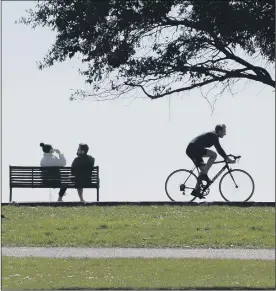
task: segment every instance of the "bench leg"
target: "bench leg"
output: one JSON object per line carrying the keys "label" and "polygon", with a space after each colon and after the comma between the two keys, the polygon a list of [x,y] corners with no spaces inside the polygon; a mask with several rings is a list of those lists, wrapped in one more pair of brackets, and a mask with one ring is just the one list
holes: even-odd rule
{"label": "bench leg", "polygon": [[97,202],[99,202],[99,188],[97,188]]}
{"label": "bench leg", "polygon": [[12,202],[12,188],[10,188],[10,191],[9,202]]}

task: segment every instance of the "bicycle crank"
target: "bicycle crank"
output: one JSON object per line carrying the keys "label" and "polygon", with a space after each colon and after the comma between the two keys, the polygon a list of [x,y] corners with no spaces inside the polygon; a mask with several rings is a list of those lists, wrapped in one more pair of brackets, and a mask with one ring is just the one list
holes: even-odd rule
{"label": "bicycle crank", "polygon": [[207,196],[209,194],[210,190],[209,186],[211,186],[206,183],[206,184],[205,186],[202,182],[200,185],[200,192],[203,196]]}

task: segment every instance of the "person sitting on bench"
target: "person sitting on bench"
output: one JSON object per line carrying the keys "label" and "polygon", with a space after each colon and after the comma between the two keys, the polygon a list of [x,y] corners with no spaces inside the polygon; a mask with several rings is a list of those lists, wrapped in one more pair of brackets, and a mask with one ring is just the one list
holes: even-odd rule
{"label": "person sitting on bench", "polygon": [[79,144],[79,146],[77,152],[77,156],[74,160],[71,167],[71,171],[72,173],[75,177],[76,185],[80,201],[84,202],[83,195],[83,187],[87,184],[88,186],[91,182],[91,178],[92,172],[94,166],[95,160],[92,156],[88,155],[87,155],[89,148],[87,144]]}
{"label": "person sitting on bench", "polygon": [[[42,148],[44,154],[40,162],[40,166],[43,167],[64,167],[66,164],[66,160],[63,154],[61,154],[60,150],[56,149],[53,149],[52,145],[48,144],[40,143],[40,145]],[[44,177],[46,175],[50,175],[54,177],[59,175],[59,171],[54,170],[56,171],[51,170],[44,173]],[[68,188],[63,188],[61,187],[59,192],[59,196],[58,201],[62,201],[62,199],[67,189]],[[55,185],[55,181],[53,179],[52,184],[53,188],[55,188],[55,186],[59,187],[59,185]],[[58,156],[58,157],[53,154],[57,152]]]}

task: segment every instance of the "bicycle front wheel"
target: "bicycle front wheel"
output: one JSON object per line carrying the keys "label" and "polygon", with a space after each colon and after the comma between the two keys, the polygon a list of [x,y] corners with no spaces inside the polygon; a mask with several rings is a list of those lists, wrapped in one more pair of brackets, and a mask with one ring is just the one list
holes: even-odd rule
{"label": "bicycle front wheel", "polygon": [[238,169],[233,169],[223,175],[220,181],[219,187],[220,193],[224,200],[230,202],[245,202],[249,200],[252,196],[254,192],[255,188],[255,185],[253,179],[246,171]]}
{"label": "bicycle front wheel", "polygon": [[184,169],[180,169],[171,173],[166,180],[165,185],[165,190],[167,195],[171,201],[184,202],[189,202],[193,201],[197,198],[191,195],[190,195],[193,190],[195,187],[197,182],[197,178],[195,174],[190,171]]}

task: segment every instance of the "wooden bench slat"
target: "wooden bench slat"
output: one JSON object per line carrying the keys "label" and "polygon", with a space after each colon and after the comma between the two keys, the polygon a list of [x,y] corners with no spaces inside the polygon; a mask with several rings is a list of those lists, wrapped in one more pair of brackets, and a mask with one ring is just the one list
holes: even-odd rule
{"label": "wooden bench slat", "polygon": [[[27,171],[32,170],[30,171],[40,170],[38,171],[44,170],[48,170],[50,168],[58,168],[62,171],[67,171],[67,170],[71,171],[72,168],[70,167],[32,167],[16,166],[11,166],[12,168],[10,169],[14,171],[18,170]],[[99,166],[95,166],[92,170],[93,171],[97,171],[97,167]]]}
{"label": "wooden bench slat", "polygon": [[[52,173],[48,172],[50,173],[10,173],[12,177],[43,177],[52,176],[56,176],[57,174],[62,177],[73,177],[75,176],[71,173]],[[97,177],[98,175],[98,173],[93,173],[92,172],[91,177]]]}
{"label": "wooden bench slat", "polygon": [[[43,179],[41,178],[45,179],[52,178],[57,178],[57,176],[55,175],[48,175],[42,176],[44,175],[39,176],[31,175],[12,175],[11,178],[15,178],[19,179],[22,178],[39,179]],[[76,176],[70,175],[70,176],[68,175],[64,176],[66,175],[60,175],[58,176],[62,179],[71,179],[75,177]],[[92,179],[97,179],[97,176],[91,176]]]}
{"label": "wooden bench slat", "polygon": [[[60,184],[56,185],[52,184],[45,184],[43,183],[35,185],[37,184],[22,183],[24,184],[20,183],[22,184],[17,184],[13,185],[13,188],[18,188],[27,187],[33,189],[45,188],[54,189],[67,188],[71,188],[76,189],[76,188],[75,184]],[[86,185],[81,187],[84,188],[95,188],[95,189],[99,188],[99,184],[97,183]]]}
{"label": "wooden bench slat", "polygon": [[[75,183],[73,182],[66,183],[62,182],[61,183],[59,182],[48,181],[34,182],[27,181],[23,182],[22,181],[18,182],[14,182],[13,184],[13,187],[17,185],[27,185],[25,184],[37,186],[44,184],[53,185],[64,185],[62,186],[66,187],[66,185],[75,185]],[[94,181],[96,182],[93,182],[89,183],[89,185],[98,184],[98,182]],[[87,183],[86,184],[87,186]]]}
{"label": "wooden bench slat", "polygon": [[[71,177],[67,178],[68,177],[62,177],[59,179],[58,179],[54,176],[50,177],[44,178],[37,177],[35,178],[29,177],[11,177],[11,181],[21,180],[25,181],[23,180],[31,180],[35,181],[46,180],[63,180],[61,181],[69,180],[67,181],[75,180],[75,177]],[[93,177],[89,180],[97,180],[97,178],[93,178]]]}
{"label": "wooden bench slat", "polygon": [[[50,170],[51,171],[10,171],[14,174],[21,174],[25,175],[32,174],[44,174],[45,172],[47,173],[52,171]],[[71,171],[60,171],[59,169],[59,173],[64,174],[71,174]],[[92,174],[94,174],[94,175],[98,173],[95,171],[93,171]]]}

